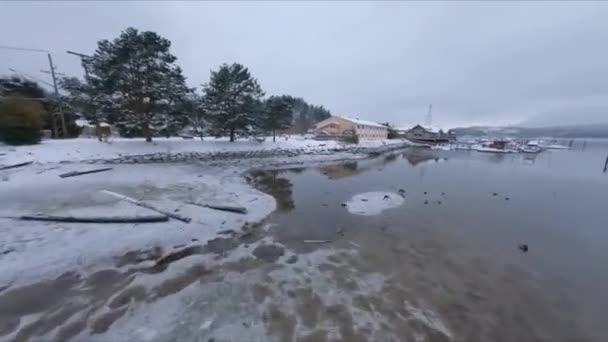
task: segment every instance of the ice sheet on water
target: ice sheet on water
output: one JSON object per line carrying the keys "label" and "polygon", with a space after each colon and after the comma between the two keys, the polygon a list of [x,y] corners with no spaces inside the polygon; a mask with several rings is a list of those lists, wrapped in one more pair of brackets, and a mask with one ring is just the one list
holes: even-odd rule
{"label": "ice sheet on water", "polygon": [[390,192],[367,192],[365,193],[361,193],[354,196],[346,203],[346,207],[349,212],[354,214],[370,216],[379,214],[385,210],[397,207],[403,204],[404,200],[400,195]]}

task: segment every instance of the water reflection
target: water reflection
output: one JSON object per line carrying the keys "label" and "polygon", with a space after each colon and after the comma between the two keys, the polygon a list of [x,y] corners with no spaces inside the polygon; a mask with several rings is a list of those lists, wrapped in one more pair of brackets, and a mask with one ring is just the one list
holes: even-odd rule
{"label": "water reflection", "polygon": [[348,162],[341,164],[332,165],[328,165],[322,166],[318,168],[319,172],[326,176],[330,179],[338,179],[355,175],[364,171],[359,169],[357,160],[352,162]]}
{"label": "water reflection", "polygon": [[[404,270],[418,270],[415,274],[402,275],[404,279],[411,279],[412,297],[430,301],[437,297],[436,289],[441,288],[442,298],[435,303],[439,313],[451,317],[454,327],[464,320],[453,312],[480,312],[486,308],[483,322],[471,321],[466,325],[480,327],[493,335],[531,333],[530,339],[513,336],[504,340],[523,341],[533,340],[537,330],[547,334],[547,340],[574,341],[605,341],[608,331],[601,319],[605,307],[601,302],[608,283],[608,274],[602,264],[595,261],[606,259],[605,198],[608,176],[603,172],[608,144],[587,144],[585,153],[579,149],[585,142],[580,142],[574,151],[547,151],[537,154],[494,154],[471,151],[447,151],[412,148],[398,154],[314,168],[297,175],[292,173],[268,172],[261,178],[260,189],[273,194],[279,203],[279,211],[284,210],[287,196],[291,209],[287,214],[280,212],[269,219],[277,227],[270,231],[276,240],[299,252],[343,244],[369,252],[356,261],[358,265],[367,264],[374,273],[392,267],[386,274],[393,276]],[[407,199],[403,206],[369,218],[353,215],[341,205],[355,194],[372,191],[395,191],[400,188],[407,189]],[[516,249],[518,243],[530,244],[531,252],[524,254]],[[303,240],[331,240],[331,245],[307,244]],[[465,330],[453,340],[472,341]],[[583,332],[591,334],[597,339],[586,339]],[[512,296],[501,296],[506,291],[514,291]],[[487,322],[508,322],[495,325]],[[470,266],[466,260],[476,260]],[[439,260],[439,268],[432,265]]]}
{"label": "water reflection", "polygon": [[376,158],[357,161],[350,161],[332,165],[324,165],[317,168],[318,171],[329,179],[339,179],[357,175],[374,169],[381,170],[386,165],[394,162],[398,160],[399,154],[395,153],[393,154],[389,154],[381,158]]}
{"label": "water reflection", "polygon": [[306,168],[294,168],[287,170],[262,170],[252,171],[253,180],[257,188],[262,191],[271,195],[275,198],[277,205],[277,211],[283,212],[287,212],[295,209],[295,205],[292,196],[293,183],[287,178],[278,176],[287,172],[298,174],[303,172]]}
{"label": "water reflection", "polygon": [[434,162],[436,163],[449,160],[447,157],[440,157],[433,151],[428,149],[416,148],[412,148],[414,149],[409,149],[402,153],[402,157],[407,160],[410,165],[415,166],[425,163],[430,163]]}

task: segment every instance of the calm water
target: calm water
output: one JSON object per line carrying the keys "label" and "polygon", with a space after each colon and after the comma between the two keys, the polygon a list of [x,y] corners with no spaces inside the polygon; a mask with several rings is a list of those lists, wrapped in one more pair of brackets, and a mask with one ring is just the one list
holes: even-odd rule
{"label": "calm water", "polygon": [[[605,324],[608,282],[608,174],[602,171],[608,151],[608,141],[577,141],[569,151],[547,151],[537,155],[512,154],[500,155],[466,151],[436,151],[424,149],[408,149],[399,153],[372,159],[318,167],[254,172],[259,188],[275,196],[279,207],[269,220],[277,225],[271,230],[277,239],[293,249],[304,253],[320,247],[302,243],[306,239],[337,239],[336,230],[342,230],[361,245],[370,267],[400,275],[399,270],[418,267],[427,284],[418,284],[416,275],[408,272],[398,281],[412,283],[418,295],[433,303],[456,333],[456,341],[483,336],[497,340],[499,335],[505,340],[550,340],[608,340],[608,328]],[[371,191],[396,191],[406,189],[405,204],[376,216],[353,215],[340,205],[356,194]],[[413,262],[402,245],[403,241],[408,241],[408,247],[422,256]],[[432,282],[438,282],[444,289],[440,295],[426,290]],[[478,295],[461,297],[458,291],[467,292],[474,287]],[[516,246],[523,243],[529,246],[529,253],[521,253]]]}

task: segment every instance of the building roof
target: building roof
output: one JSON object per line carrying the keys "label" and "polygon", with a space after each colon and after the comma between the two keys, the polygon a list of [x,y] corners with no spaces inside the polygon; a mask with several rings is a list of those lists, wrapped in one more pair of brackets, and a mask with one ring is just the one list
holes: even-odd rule
{"label": "building roof", "polygon": [[372,126],[374,127],[389,128],[385,126],[375,122],[365,120],[361,120],[357,118],[353,118],[344,116],[338,116],[336,117],[341,118],[343,119],[359,125]]}

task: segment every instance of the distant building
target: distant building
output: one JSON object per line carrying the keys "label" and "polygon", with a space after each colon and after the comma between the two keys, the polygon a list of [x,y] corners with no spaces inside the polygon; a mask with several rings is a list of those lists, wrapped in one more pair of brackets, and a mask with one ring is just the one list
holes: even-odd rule
{"label": "distant building", "polygon": [[89,121],[81,117],[77,118],[74,123],[81,128],[80,136],[90,138],[97,137],[98,133],[100,134],[111,135],[111,126],[107,123],[101,121],[99,125],[101,130],[99,133],[97,130],[95,124],[90,123]]}
{"label": "distant building", "polygon": [[455,140],[455,135],[451,130],[446,133],[442,130],[436,131],[432,129],[423,127],[420,125],[416,125],[405,133],[405,138],[411,141],[422,143],[438,144],[443,143],[447,143],[451,140]]}
{"label": "distant building", "polygon": [[363,120],[340,116],[333,116],[316,124],[316,128],[315,133],[317,137],[340,138],[352,135],[357,135],[361,140],[382,139],[386,139],[388,135],[388,127],[375,122]]}

